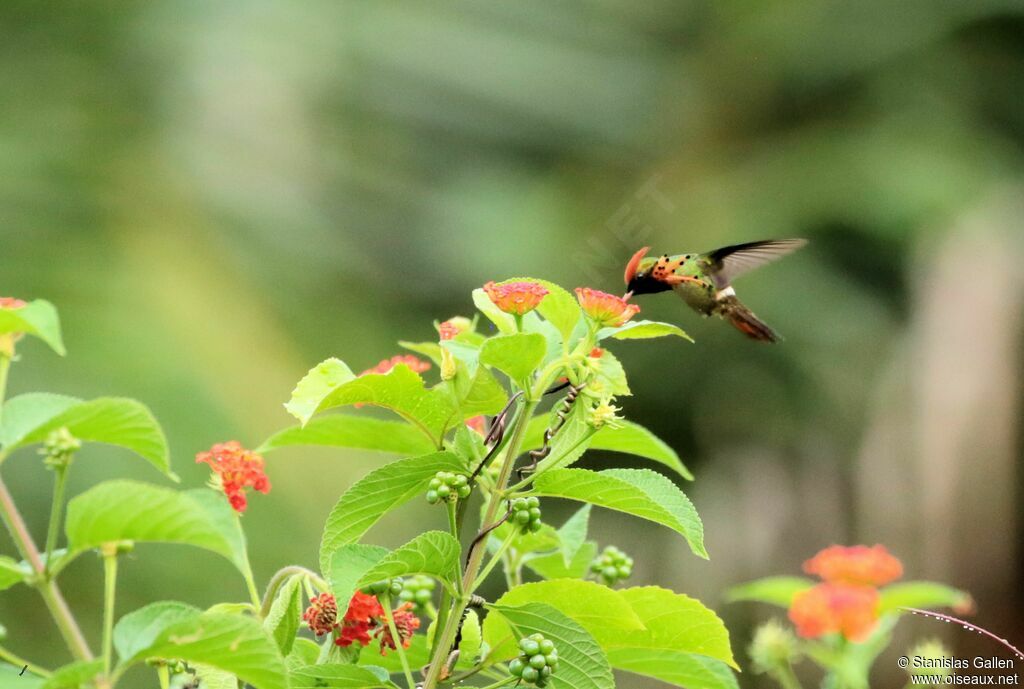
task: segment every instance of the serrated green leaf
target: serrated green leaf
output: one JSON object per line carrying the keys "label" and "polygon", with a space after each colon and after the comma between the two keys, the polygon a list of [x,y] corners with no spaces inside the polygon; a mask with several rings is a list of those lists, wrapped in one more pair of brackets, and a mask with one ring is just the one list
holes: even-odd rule
{"label": "serrated green leaf", "polygon": [[286,656],[285,660],[286,666],[290,672],[302,667],[315,664],[319,656],[321,650],[319,645],[310,639],[300,637],[295,640],[291,652]]}
{"label": "serrated green leaf", "polygon": [[[495,602],[496,606],[519,606],[531,603],[543,603],[549,605],[579,624],[592,635],[601,627],[614,630],[619,634],[633,634],[643,629],[643,624],[628,602],[623,599],[619,592],[603,585],[578,579],[558,579],[519,585],[511,589]],[[492,653],[496,658],[510,657],[516,653],[514,640],[499,618],[488,627],[485,622],[485,640],[492,649]]]}
{"label": "serrated green leaf", "polygon": [[[171,615],[166,608],[151,616],[147,611],[148,607],[131,614],[138,617],[131,624],[146,630],[143,638],[121,643],[134,652],[120,660],[123,667],[149,658],[181,659],[187,662],[204,664],[232,674],[258,689],[287,689],[288,683],[284,661],[274,642],[264,631],[257,619],[233,614],[187,611],[182,607]],[[122,631],[122,637],[129,637],[125,627]]]}
{"label": "serrated green leaf", "polygon": [[494,367],[506,374],[512,380],[518,383],[526,380],[541,363],[547,350],[546,338],[537,333],[517,333],[506,335],[500,335],[487,339],[480,350],[480,363]]}
{"label": "serrated green leaf", "polygon": [[[510,641],[536,633],[542,634],[556,645],[559,656],[559,669],[551,676],[549,684],[553,689],[614,689],[615,685],[610,665],[601,648],[590,634],[578,623],[549,604],[532,602],[516,607],[500,605],[491,606],[492,613],[484,619],[484,638],[491,646],[492,650],[489,657],[497,661],[509,660],[515,653],[503,654],[497,650],[511,648]],[[510,628],[515,631],[515,637],[505,631]]]}
{"label": "serrated green leaf", "polygon": [[548,289],[549,293],[543,299],[536,310],[558,330],[565,342],[570,340],[576,326],[582,317],[582,313],[577,300],[573,295],[558,285],[546,280],[531,278],[521,278],[540,284]]}
{"label": "serrated green leaf", "polygon": [[389,511],[426,492],[428,483],[438,471],[465,472],[465,466],[459,458],[447,451],[397,461],[373,471],[357,482],[346,491],[332,510],[325,524],[320,547],[320,570],[325,573],[329,570],[331,554],[339,546],[357,541],[382,517]]}
{"label": "serrated green leaf", "polygon": [[226,558],[242,570],[246,568],[244,546],[235,516],[225,500],[209,490],[183,492],[130,480],[117,480],[99,484],[71,500],[68,505],[65,527],[70,551],[77,553],[110,542],[124,540],[186,544],[212,551]]}
{"label": "serrated green leaf", "polygon": [[590,384],[591,391],[596,390],[620,396],[628,396],[632,394],[628,384],[624,368],[618,358],[608,350],[604,348],[599,359],[599,366],[596,372],[596,380]]}
{"label": "serrated green leaf", "polygon": [[461,548],[458,541],[449,533],[438,531],[427,531],[388,554],[361,577],[355,588],[361,588],[381,580],[420,574],[433,576],[443,583],[452,580],[457,573]]}
{"label": "serrated green leaf", "polygon": [[728,632],[725,626],[715,613],[693,598],[658,587],[640,587],[620,590],[620,594],[636,613],[644,626],[644,630],[628,634],[617,634],[606,628],[596,628],[590,630],[606,653],[613,667],[648,676],[689,688],[691,684],[682,683],[684,679],[704,678],[706,682],[720,679],[722,674],[698,658],[704,657],[738,669],[732,654]]}
{"label": "serrated green leaf", "polygon": [[969,593],[940,583],[925,581],[911,581],[891,585],[881,589],[879,611],[884,613],[907,607],[927,609],[942,607],[956,608],[972,606],[973,600]]}
{"label": "serrated green leaf", "polygon": [[333,689],[395,689],[396,685],[386,678],[382,678],[379,673],[367,667],[347,664],[329,664],[308,666],[294,670],[290,675],[290,689],[314,689],[326,687]]}
{"label": "serrated green leaf", "polygon": [[114,648],[122,661],[132,658],[154,644],[166,628],[178,623],[196,618],[203,613],[199,608],[183,603],[174,601],[164,601],[150,604],[120,618],[114,628],[112,638]]}
{"label": "serrated green leaf", "polygon": [[59,668],[41,684],[41,689],[75,689],[89,682],[103,671],[103,661],[99,659],[84,661],[77,661]]}
{"label": "serrated green leaf", "polygon": [[446,390],[439,388],[428,389],[420,376],[404,364],[399,364],[384,374],[371,373],[355,377],[345,373],[349,368],[336,359],[322,363],[312,371],[298,384],[286,408],[305,425],[314,414],[330,409],[355,404],[367,404],[389,409],[422,430],[436,447],[455,413],[450,396]]}
{"label": "serrated green leaf", "polygon": [[421,342],[399,341],[398,345],[403,348],[421,355],[428,358],[436,365],[440,366],[441,362],[441,345],[437,342]]}
{"label": "serrated green leaf", "polygon": [[33,300],[23,307],[15,309],[0,309],[0,335],[11,333],[24,333],[39,338],[58,354],[64,356],[66,352],[62,339],[60,323],[56,308],[50,302],[43,300]]}
{"label": "serrated green leaf", "polygon": [[591,505],[587,504],[582,507],[569,518],[558,530],[561,551],[565,565],[569,567],[575,558],[577,553],[586,540],[588,530]]}
{"label": "serrated green leaf", "polygon": [[360,587],[359,583],[363,576],[385,558],[389,552],[386,548],[367,544],[350,543],[337,548],[332,555],[329,568],[324,571],[336,600],[348,602]]}
{"label": "serrated green leaf", "polygon": [[287,411],[304,424],[318,411],[325,398],[334,390],[356,377],[347,364],[336,358],[329,358],[311,369],[297,384],[292,393],[290,400],[284,405]]}
{"label": "serrated green leaf", "polygon": [[310,420],[305,426],[295,426],[275,433],[258,448],[256,452],[265,453],[284,447],[297,446],[325,446],[372,450],[396,454],[417,455],[428,453],[437,448],[419,429],[404,422],[344,414],[331,414]]}
{"label": "serrated green leaf", "polygon": [[[603,450],[630,454],[652,460],[672,469],[688,480],[693,480],[693,476],[683,464],[675,451],[667,444],[643,426],[628,420],[620,420],[617,427],[605,426],[592,435],[588,442],[587,448],[593,450]],[[543,441],[543,434],[550,421],[550,416],[540,415],[530,420],[524,439],[523,448],[534,449],[540,447]]]}
{"label": "serrated green leaf", "polygon": [[533,555],[523,559],[524,565],[545,579],[560,579],[569,578],[578,579],[586,576],[598,552],[598,544],[593,541],[587,541],[579,549],[571,562],[567,566],[560,552],[541,555]]}
{"label": "serrated green leaf", "polygon": [[477,367],[472,375],[461,362],[458,366],[458,372],[454,380],[457,394],[459,398],[458,409],[463,419],[483,414],[496,414],[504,407],[508,399],[506,391],[490,371],[483,367]]}
{"label": "serrated green leaf", "polygon": [[116,445],[133,451],[172,479],[178,479],[169,469],[169,453],[165,437],[159,424],[146,406],[134,400],[122,398],[100,398],[89,401],[49,394],[31,393],[12,399],[4,408],[4,419],[0,431],[0,441],[6,451],[43,442],[52,431],[64,427],[73,435],[82,441]]}
{"label": "serrated green leaf", "polygon": [[263,623],[264,628],[274,640],[283,656],[287,656],[291,652],[299,627],[302,614],[302,576],[292,576],[278,590],[277,594]]}
{"label": "serrated green leaf", "polygon": [[676,325],[666,323],[645,320],[633,321],[616,328],[604,328],[598,332],[598,341],[611,337],[619,340],[656,338],[664,336],[673,335],[684,339],[693,342],[691,337]]}
{"label": "serrated green leaf", "polygon": [[493,323],[500,333],[507,334],[516,332],[515,319],[510,315],[502,311],[495,305],[481,288],[477,288],[472,291],[472,299],[476,308],[488,318]]}
{"label": "serrated green leaf", "polygon": [[731,602],[748,601],[761,602],[785,608],[790,606],[793,598],[798,592],[809,589],[815,585],[814,581],[806,578],[790,576],[775,576],[761,579],[729,588],[726,594],[726,601]]}
{"label": "serrated green leaf", "polygon": [[12,558],[5,556],[0,556],[0,591],[4,590],[12,586],[25,580],[31,574],[20,563]]}
{"label": "serrated green leaf", "polygon": [[196,678],[199,678],[199,689],[238,689],[238,679],[232,674],[214,667],[198,663],[190,665],[195,671]]}
{"label": "serrated green leaf", "polygon": [[482,638],[482,630],[477,612],[470,609],[466,614],[461,627],[461,639],[458,647],[459,655],[456,667],[463,669],[468,669],[474,667],[481,650]]}
{"label": "serrated green leaf", "polygon": [[666,477],[649,470],[614,469],[597,472],[580,469],[556,469],[538,475],[533,488],[540,495],[572,499],[623,512],[664,525],[683,535],[694,553],[706,559],[707,555],[703,542],[703,526],[695,508],[682,491]]}

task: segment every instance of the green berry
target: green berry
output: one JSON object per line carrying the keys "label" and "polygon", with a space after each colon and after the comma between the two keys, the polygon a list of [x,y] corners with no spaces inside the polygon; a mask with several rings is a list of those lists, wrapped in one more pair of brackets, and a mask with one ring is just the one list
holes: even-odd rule
{"label": "green berry", "polygon": [[426,495],[426,499],[429,504],[436,504],[439,500],[439,495],[437,491],[432,489],[427,491]]}
{"label": "green berry", "polygon": [[424,606],[432,601],[432,595],[430,591],[426,589],[419,589],[413,594],[413,599],[416,604],[420,606]]}
{"label": "green berry", "polygon": [[522,525],[528,524],[530,520],[530,514],[526,511],[518,511],[514,513],[514,520],[518,523]]}
{"label": "green berry", "polygon": [[451,489],[446,485],[441,485],[436,491],[438,496],[443,499],[445,499],[451,494]]}
{"label": "green berry", "polygon": [[523,673],[524,667],[525,667],[523,661],[517,658],[510,662],[508,667],[510,674],[517,677],[521,677]]}
{"label": "green berry", "polygon": [[429,482],[428,487],[432,489],[436,489],[442,485],[442,481],[438,478],[435,477]]}
{"label": "green berry", "polygon": [[520,650],[526,655],[531,657],[537,654],[540,649],[539,643],[535,640],[529,638],[525,638],[520,643]]}
{"label": "green berry", "polygon": [[546,661],[545,656],[538,653],[530,658],[528,662],[530,666],[538,670],[540,670],[546,666]]}
{"label": "green berry", "polygon": [[464,475],[459,474],[454,477],[453,485],[457,487],[464,486],[468,485],[468,478]]}
{"label": "green berry", "polygon": [[521,676],[524,682],[531,683],[536,682],[540,678],[540,674],[538,670],[532,667],[524,667]]}
{"label": "green berry", "polygon": [[553,642],[547,639],[543,639],[543,640],[539,642],[540,652],[545,655],[549,655],[555,652],[555,646]]}
{"label": "green berry", "polygon": [[538,497],[533,496],[527,497],[527,506],[530,508],[534,508],[539,507],[540,502]]}

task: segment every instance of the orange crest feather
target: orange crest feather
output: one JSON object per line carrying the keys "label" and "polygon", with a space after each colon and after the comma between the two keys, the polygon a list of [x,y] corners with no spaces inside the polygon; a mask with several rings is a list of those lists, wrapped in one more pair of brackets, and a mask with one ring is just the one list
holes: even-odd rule
{"label": "orange crest feather", "polygon": [[650,248],[651,247],[644,247],[633,255],[627,264],[624,275],[626,286],[630,283],[635,276],[640,262],[646,255]]}

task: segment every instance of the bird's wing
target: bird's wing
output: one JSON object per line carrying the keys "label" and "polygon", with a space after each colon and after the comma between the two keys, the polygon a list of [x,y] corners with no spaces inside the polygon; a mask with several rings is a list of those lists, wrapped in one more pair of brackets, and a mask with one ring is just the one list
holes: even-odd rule
{"label": "bird's wing", "polygon": [[725,288],[737,277],[788,254],[806,245],[807,241],[803,239],[785,239],[781,240],[766,240],[724,247],[705,254],[703,257],[708,267],[708,272],[719,289]]}

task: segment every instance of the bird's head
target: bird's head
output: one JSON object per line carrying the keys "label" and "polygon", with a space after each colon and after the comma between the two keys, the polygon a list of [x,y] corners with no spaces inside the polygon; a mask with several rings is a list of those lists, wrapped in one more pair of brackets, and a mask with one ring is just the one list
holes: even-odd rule
{"label": "bird's head", "polygon": [[657,293],[672,289],[671,285],[654,277],[651,271],[657,262],[657,257],[645,257],[650,247],[644,247],[635,253],[626,265],[624,277],[628,294],[632,295]]}

